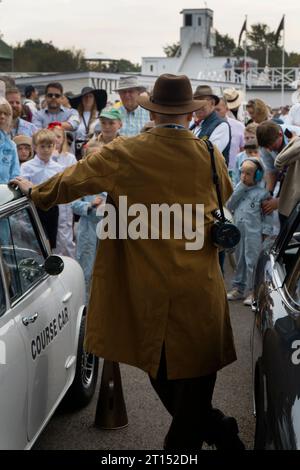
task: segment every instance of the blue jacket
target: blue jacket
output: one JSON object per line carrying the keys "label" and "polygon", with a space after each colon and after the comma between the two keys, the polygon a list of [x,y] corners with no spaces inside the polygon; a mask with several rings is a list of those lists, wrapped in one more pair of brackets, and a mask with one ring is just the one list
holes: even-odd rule
{"label": "blue jacket", "polygon": [[4,131],[0,130],[0,184],[4,184],[9,182],[12,179],[20,175],[20,166],[17,151],[16,145]]}

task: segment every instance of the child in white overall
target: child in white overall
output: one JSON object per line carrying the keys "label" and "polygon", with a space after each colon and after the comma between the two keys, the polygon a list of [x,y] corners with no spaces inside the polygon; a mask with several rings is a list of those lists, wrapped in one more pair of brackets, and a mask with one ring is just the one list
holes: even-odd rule
{"label": "child in white overall", "polygon": [[236,269],[232,284],[232,290],[228,292],[227,296],[228,300],[237,300],[245,298],[244,305],[252,305],[252,282],[253,274],[262,245],[264,238],[272,234],[273,228],[273,219],[272,215],[264,215],[261,206],[262,201],[269,197],[269,192],[259,183],[263,180],[264,170],[262,164],[258,158],[247,158],[242,162],[240,181],[236,187],[227,205],[228,209],[234,213],[234,221],[241,233],[241,239],[236,249]]}

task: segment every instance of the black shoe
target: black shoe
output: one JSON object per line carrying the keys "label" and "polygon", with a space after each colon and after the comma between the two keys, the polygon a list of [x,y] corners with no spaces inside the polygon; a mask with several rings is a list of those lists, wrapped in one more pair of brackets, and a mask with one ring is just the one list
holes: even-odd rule
{"label": "black shoe", "polygon": [[226,416],[218,409],[212,409],[211,414],[210,425],[205,437],[205,441],[206,441],[208,445],[215,445],[218,450],[245,450],[245,446],[238,436],[239,431],[237,423],[235,418]]}

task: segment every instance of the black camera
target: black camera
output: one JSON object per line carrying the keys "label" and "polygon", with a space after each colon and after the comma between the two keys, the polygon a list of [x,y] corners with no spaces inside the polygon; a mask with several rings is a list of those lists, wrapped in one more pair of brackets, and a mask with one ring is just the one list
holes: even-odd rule
{"label": "black camera", "polygon": [[75,140],[75,155],[77,160],[79,160],[83,158],[84,145],[89,141],[87,140]]}
{"label": "black camera", "polygon": [[211,234],[213,243],[219,248],[224,249],[230,249],[236,246],[239,242],[241,237],[240,230],[232,223],[227,219],[222,217],[219,211],[214,211],[213,216],[217,219],[214,223],[212,227]]}

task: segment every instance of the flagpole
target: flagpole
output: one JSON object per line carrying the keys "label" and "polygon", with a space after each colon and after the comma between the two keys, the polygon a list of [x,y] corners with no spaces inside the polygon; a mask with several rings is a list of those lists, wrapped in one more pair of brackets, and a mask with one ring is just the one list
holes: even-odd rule
{"label": "flagpole", "polygon": [[281,106],[284,106],[284,80],[285,62],[285,15],[283,15],[283,37],[282,56],[282,78],[281,97]]}
{"label": "flagpole", "polygon": [[[246,64],[247,50],[247,26],[245,31],[244,49],[244,98],[246,101],[246,95],[247,77],[247,68]],[[247,25],[247,15],[245,15],[245,24]]]}

